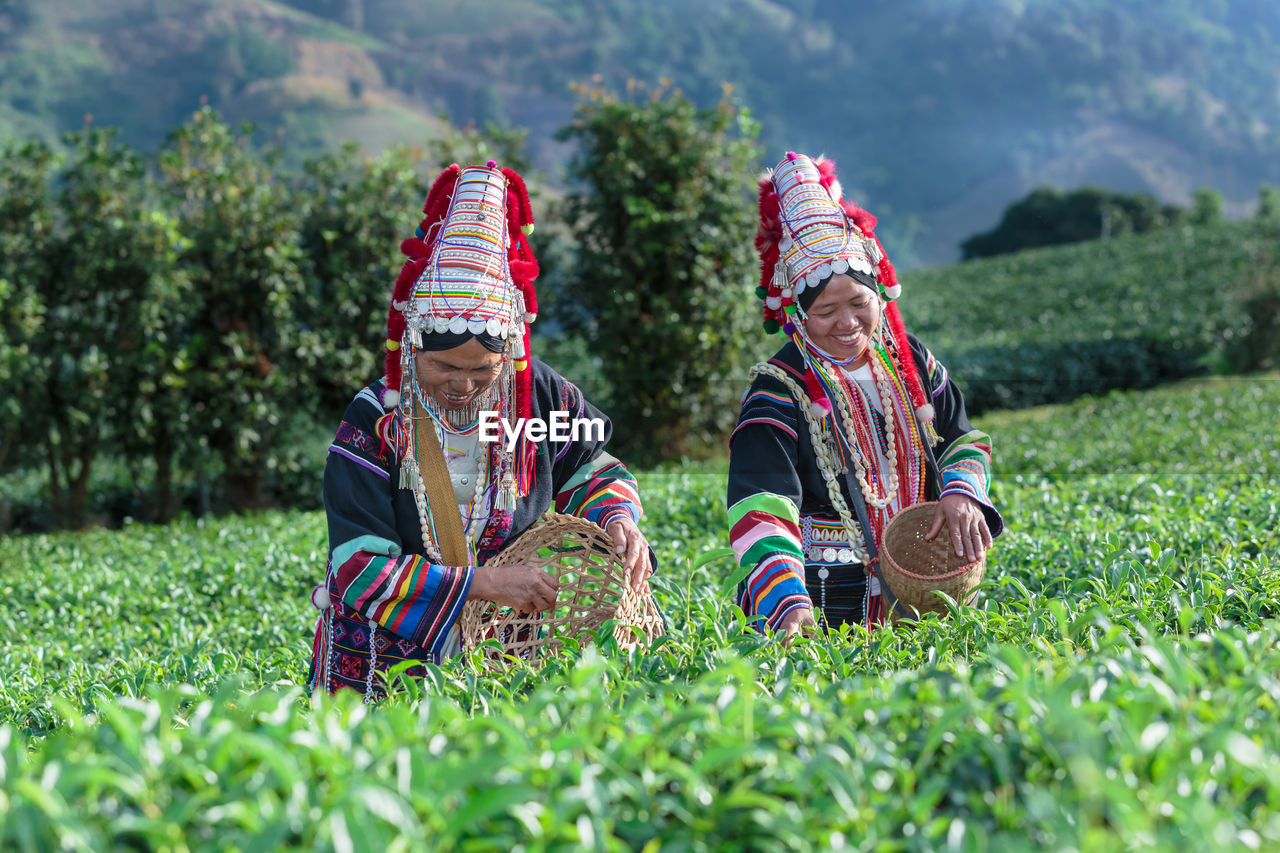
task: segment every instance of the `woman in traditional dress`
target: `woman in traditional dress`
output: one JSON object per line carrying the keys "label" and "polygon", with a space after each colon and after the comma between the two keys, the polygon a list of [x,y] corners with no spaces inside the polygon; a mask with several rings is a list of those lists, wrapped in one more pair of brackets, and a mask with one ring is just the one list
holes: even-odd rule
{"label": "woman in traditional dress", "polygon": [[[329,692],[354,687],[372,700],[383,694],[380,672],[403,660],[438,662],[459,650],[458,615],[468,598],[493,601],[529,613],[552,606],[557,590],[550,575],[530,565],[489,569],[484,563],[551,508],[595,522],[611,535],[633,586],[642,587],[653,565],[652,554],[637,525],[641,511],[635,480],[605,448],[612,426],[576,386],[530,355],[529,325],[535,318],[537,264],[528,241],[534,222],[521,176],[490,161],[486,166],[446,169],[431,187],[416,236],[401,244],[407,259],[396,282],[389,312],[385,375],[355,395],[328,451],[323,490],[329,535],[327,576],[312,598],[321,612],[315,634],[310,685]],[[577,424],[545,440],[519,427],[521,420]]]}
{"label": "woman in traditional dress", "polygon": [[945,528],[956,553],[972,560],[982,557],[1004,525],[989,497],[990,439],[969,424],[961,394],[943,366],[918,339],[906,332],[894,301],[902,290],[874,230],[876,218],[842,197],[833,162],[791,153],[759,182],[760,222],[755,242],[762,261],[762,282],[756,293],[764,300],[765,332],[782,332],[788,340],[770,361],[755,367],[731,443],[728,501],[732,544],[740,564],[751,571],[739,588],[740,605],[748,616],[789,635],[817,623],[878,625],[894,606],[878,575],[878,558],[885,526],[902,509],[925,500],[940,500],[928,538],[935,538]]}

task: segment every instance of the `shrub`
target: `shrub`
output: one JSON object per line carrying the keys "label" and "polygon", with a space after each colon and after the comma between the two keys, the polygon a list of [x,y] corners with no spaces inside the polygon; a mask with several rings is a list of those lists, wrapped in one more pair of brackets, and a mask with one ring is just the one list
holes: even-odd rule
{"label": "shrub", "polygon": [[565,298],[581,310],[560,315],[570,330],[583,333],[602,360],[604,376],[612,391],[611,416],[626,427],[617,431],[618,444],[631,458],[652,461],[706,451],[730,428],[737,414],[744,367],[759,338],[751,290],[757,276],[751,240],[755,219],[750,192],[756,160],[755,123],[726,100],[712,109],[699,109],[681,94],[659,90],[647,101],[620,100],[608,93],[584,89],[574,122],[559,134],[580,144],[568,167],[579,188],[568,198],[567,214],[577,245],[576,263],[565,285]]}

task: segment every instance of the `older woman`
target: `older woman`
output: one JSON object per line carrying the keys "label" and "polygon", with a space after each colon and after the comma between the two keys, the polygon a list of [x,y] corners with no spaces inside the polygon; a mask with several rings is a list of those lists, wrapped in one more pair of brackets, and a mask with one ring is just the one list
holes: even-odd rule
{"label": "older woman", "polygon": [[[641,510],[635,482],[624,466],[604,449],[612,427],[573,384],[530,355],[528,325],[535,319],[537,265],[527,239],[534,223],[521,176],[490,161],[486,166],[447,169],[430,188],[417,236],[401,244],[407,260],[397,280],[389,313],[385,376],[359,392],[347,410],[328,455],[323,487],[330,546],[326,578],[312,598],[321,613],[315,633],[311,685],[330,692],[346,687],[364,691],[367,700],[382,695],[378,674],[399,661],[438,661],[460,648],[455,621],[468,598],[494,601],[529,613],[549,608],[556,598],[555,581],[534,566],[489,569],[484,563],[551,508],[591,520],[610,532],[633,585],[642,585],[651,568],[651,553],[637,525]],[[579,422],[580,430],[555,429],[556,422]]]}
{"label": "older woman", "polygon": [[900,510],[927,499],[940,500],[928,537],[935,538],[945,528],[957,555],[981,558],[1004,524],[989,498],[990,440],[969,424],[960,392],[936,358],[904,328],[894,301],[902,290],[874,232],[875,218],[842,197],[833,162],[790,153],[760,184],[760,224],[755,243],[762,259],[762,297],[766,332],[781,332],[789,339],[768,363],[757,365],[731,443],[728,497],[732,545],[741,565],[750,570],[739,591],[742,610],[773,629],[791,634],[822,619],[827,625],[880,623],[894,606],[877,576],[878,556],[885,526]]}

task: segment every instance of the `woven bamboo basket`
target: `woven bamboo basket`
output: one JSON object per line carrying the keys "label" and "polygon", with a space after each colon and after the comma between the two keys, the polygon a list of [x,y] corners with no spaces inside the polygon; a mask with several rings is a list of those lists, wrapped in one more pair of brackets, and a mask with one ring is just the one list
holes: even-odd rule
{"label": "woven bamboo basket", "polygon": [[564,637],[579,639],[584,633],[598,631],[610,618],[618,622],[612,634],[620,647],[629,648],[640,642],[636,629],[646,642],[664,634],[664,621],[649,591],[637,593],[629,587],[609,534],[595,524],[573,516],[551,513],[542,518],[485,565],[498,567],[529,564],[543,568],[561,584],[554,607],[541,613],[519,613],[487,601],[468,601],[458,620],[464,646],[471,649],[486,641],[496,639],[502,647],[498,658],[510,655],[535,663],[561,647]]}
{"label": "woven bamboo basket", "polygon": [[973,561],[954,553],[946,525],[932,541],[924,538],[932,523],[938,502],[921,502],[898,513],[886,527],[882,544],[880,566],[883,579],[898,602],[895,619],[915,611],[922,615],[931,611],[945,615],[948,611],[944,600],[933,593],[937,591],[944,592],[957,602],[968,603],[973,599],[975,588],[981,583],[985,569],[985,558]]}

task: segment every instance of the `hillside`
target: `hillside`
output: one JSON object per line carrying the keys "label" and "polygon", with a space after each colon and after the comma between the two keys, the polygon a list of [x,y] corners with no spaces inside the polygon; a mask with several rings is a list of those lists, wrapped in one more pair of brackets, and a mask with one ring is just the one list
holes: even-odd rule
{"label": "hillside", "polygon": [[991,226],[1005,205],[1039,183],[1067,187],[1092,182],[1184,203],[1197,185],[1215,186],[1240,207],[1249,204],[1260,181],[1280,183],[1280,5],[1266,0],[1225,0],[1219,3],[1080,0],[923,0],[908,7],[882,0],[851,4],[830,0],[624,0],[507,0],[483,5],[454,0],[59,0],[12,0],[0,7],[0,136],[52,135],[79,125],[88,112],[100,123],[121,125],[133,143],[150,148],[204,96],[231,118],[256,120],[298,153],[353,138],[370,147],[427,140],[440,131],[442,110],[459,123],[496,121],[530,129],[529,154],[555,180],[566,151],[551,136],[573,113],[569,82],[597,75],[606,86],[668,77],[704,103],[716,99],[725,80],[764,125],[765,160],[773,161],[787,147],[830,153],[843,165],[844,184],[881,215],[890,250],[907,266],[953,259],[960,239]]}
{"label": "hillside", "polygon": [[1258,347],[1276,353],[1276,344],[1260,340],[1268,327],[1255,327],[1249,303],[1265,292],[1280,294],[1280,222],[1255,219],[1201,227],[1183,226],[1072,245],[1042,248],[905,274],[901,307],[907,326],[946,362],[964,389],[970,409],[1015,408],[1060,401],[1117,388],[1139,388],[1210,371],[1222,372],[1245,367]]}

